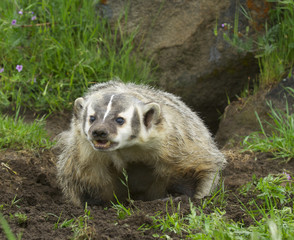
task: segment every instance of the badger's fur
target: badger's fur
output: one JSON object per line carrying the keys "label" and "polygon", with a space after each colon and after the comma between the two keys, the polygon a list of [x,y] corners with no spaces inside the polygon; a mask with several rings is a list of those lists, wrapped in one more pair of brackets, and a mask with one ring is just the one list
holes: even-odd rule
{"label": "badger's fur", "polygon": [[[130,192],[132,199],[151,200],[164,197],[169,193],[185,194],[191,197],[201,198],[209,194],[217,184],[219,177],[219,171],[224,167],[226,160],[222,154],[217,148],[209,132],[199,117],[193,112],[177,97],[171,94],[144,86],[130,83],[126,84],[118,81],[111,81],[92,86],[84,97],[76,99],[74,105],[74,112],[69,131],[61,132],[57,145],[61,150],[57,164],[59,182],[66,196],[74,203],[79,205],[85,202],[92,204],[102,204],[114,199],[114,194],[120,199],[126,198]],[[123,174],[124,168],[127,173],[127,181]],[[128,189],[123,183],[128,184]]]}

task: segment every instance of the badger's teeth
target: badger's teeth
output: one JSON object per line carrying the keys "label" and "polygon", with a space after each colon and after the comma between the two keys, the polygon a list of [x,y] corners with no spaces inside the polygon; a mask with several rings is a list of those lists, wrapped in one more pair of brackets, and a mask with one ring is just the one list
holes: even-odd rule
{"label": "badger's teeth", "polygon": [[100,148],[106,148],[110,147],[111,143],[110,141],[100,141],[94,140],[93,142],[95,147]]}

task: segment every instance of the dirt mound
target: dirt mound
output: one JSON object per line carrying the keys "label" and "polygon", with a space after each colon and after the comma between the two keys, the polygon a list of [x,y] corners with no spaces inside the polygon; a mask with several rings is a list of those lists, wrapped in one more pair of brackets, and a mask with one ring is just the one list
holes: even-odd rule
{"label": "dirt mound", "polygon": [[[56,157],[51,151],[47,150],[36,152],[6,150],[1,152],[0,157],[0,209],[9,223],[13,232],[22,234],[22,239],[67,239],[71,237],[75,234],[82,234],[85,236],[90,236],[94,239],[154,239],[157,230],[144,229],[144,226],[152,225],[152,220],[150,216],[154,216],[159,212],[165,213],[166,209],[166,201],[158,200],[149,202],[135,201],[133,209],[134,213],[122,220],[118,219],[117,211],[110,206],[106,208],[96,206],[87,208],[90,212],[90,218],[87,222],[88,226],[85,231],[79,232],[74,228],[66,227],[65,220],[69,220],[75,217],[78,219],[87,219],[87,215],[83,209],[66,202],[61,191],[56,182],[56,169],[55,165]],[[235,221],[241,221],[248,225],[254,222],[250,219],[244,219],[244,212],[241,210],[239,200],[246,202],[252,199],[247,199],[238,194],[238,187],[252,179],[254,173],[258,178],[266,176],[270,173],[280,173],[284,170],[294,172],[294,160],[286,164],[277,164],[277,160],[274,161],[270,160],[271,155],[263,154],[240,153],[237,151],[226,151],[225,153],[228,159],[228,165],[223,174],[225,188],[228,192],[228,197],[226,207],[226,217]],[[190,206],[189,199],[183,195],[181,198],[173,198],[174,206],[181,200],[181,212],[185,214],[189,213]],[[20,213],[27,215],[27,220],[22,222],[16,216]],[[2,229],[0,229],[0,238],[5,239],[4,234]],[[193,200],[194,205],[200,205],[200,200]],[[178,236],[168,233],[172,238],[177,240]],[[239,201],[235,196],[238,195]]]}

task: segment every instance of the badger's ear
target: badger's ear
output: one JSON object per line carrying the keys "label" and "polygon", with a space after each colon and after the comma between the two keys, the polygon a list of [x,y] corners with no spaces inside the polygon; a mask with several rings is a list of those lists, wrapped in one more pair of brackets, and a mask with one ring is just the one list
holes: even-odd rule
{"label": "badger's ear", "polygon": [[74,103],[74,116],[77,118],[79,118],[81,110],[82,110],[84,106],[83,107],[84,103],[84,99],[81,97],[79,98],[77,98]]}
{"label": "badger's ear", "polygon": [[149,104],[145,104],[143,110],[143,118],[144,124],[148,130],[153,124],[155,124],[155,125],[159,123],[161,119],[161,108],[159,104],[155,103],[147,103]]}

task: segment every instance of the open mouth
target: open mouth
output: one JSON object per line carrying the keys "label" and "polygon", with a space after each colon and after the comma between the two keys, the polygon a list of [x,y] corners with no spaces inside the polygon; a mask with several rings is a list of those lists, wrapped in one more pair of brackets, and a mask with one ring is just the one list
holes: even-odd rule
{"label": "open mouth", "polygon": [[106,150],[111,148],[115,146],[116,145],[118,144],[107,140],[95,140],[94,139],[93,144],[96,149],[102,150]]}

